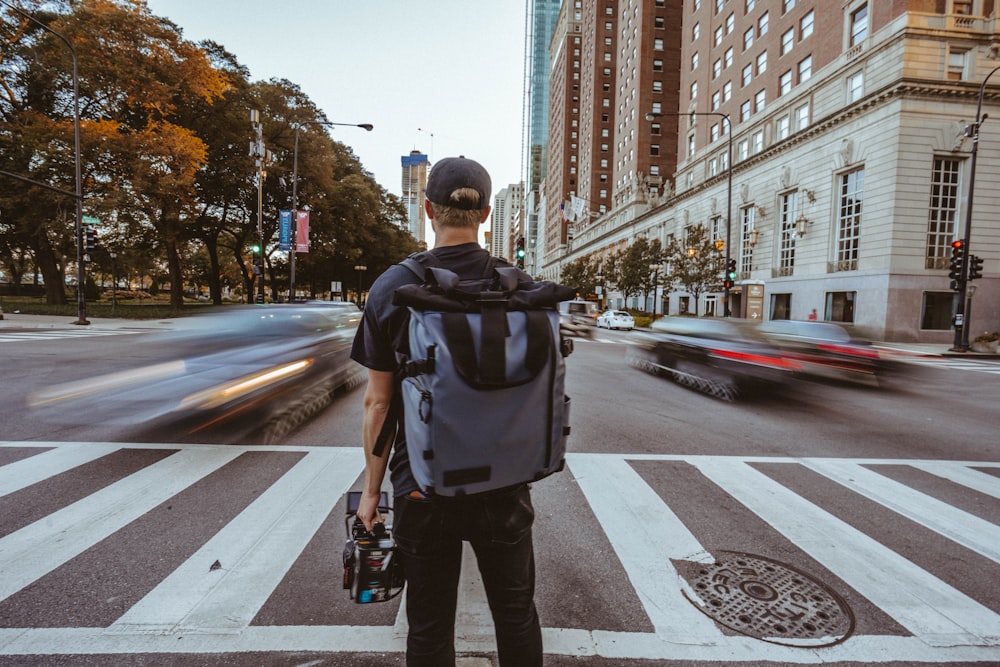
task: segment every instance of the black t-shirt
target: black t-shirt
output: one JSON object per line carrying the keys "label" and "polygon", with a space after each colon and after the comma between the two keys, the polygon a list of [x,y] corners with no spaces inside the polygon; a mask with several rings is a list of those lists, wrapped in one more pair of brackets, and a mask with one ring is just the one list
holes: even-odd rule
{"label": "black t-shirt", "polygon": [[[368,368],[379,371],[396,372],[398,368],[396,353],[398,348],[405,349],[409,312],[406,308],[393,305],[392,300],[395,290],[402,286],[421,282],[413,272],[401,265],[392,265],[377,279],[369,291],[362,320],[353,343],[351,358]],[[483,277],[490,254],[475,242],[436,248],[430,251],[446,268],[458,274],[460,279],[473,279]],[[389,466],[394,495],[399,496],[419,489],[408,464],[404,435],[400,429]],[[510,265],[501,260],[500,266]]]}

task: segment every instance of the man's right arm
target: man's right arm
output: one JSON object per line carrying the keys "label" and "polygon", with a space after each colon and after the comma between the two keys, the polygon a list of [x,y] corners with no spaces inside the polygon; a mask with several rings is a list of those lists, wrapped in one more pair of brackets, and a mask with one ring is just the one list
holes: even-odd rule
{"label": "man's right arm", "polygon": [[365,458],[365,475],[357,517],[361,519],[367,530],[371,531],[373,523],[383,520],[378,511],[381,489],[392,448],[394,438],[390,438],[380,456],[376,456],[373,451],[385,420],[389,415],[390,408],[395,390],[395,373],[368,369],[368,381],[363,402],[363,431],[362,435]]}

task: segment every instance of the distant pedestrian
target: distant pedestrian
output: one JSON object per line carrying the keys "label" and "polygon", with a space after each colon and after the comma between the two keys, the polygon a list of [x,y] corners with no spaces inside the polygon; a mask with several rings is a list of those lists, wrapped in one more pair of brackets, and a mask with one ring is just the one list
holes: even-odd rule
{"label": "distant pedestrian", "polygon": [[[499,662],[502,667],[541,667],[543,651],[540,625],[534,602],[535,570],[532,536],[534,513],[527,483],[490,492],[448,498],[422,493],[411,470],[403,430],[399,428],[390,462],[389,447],[381,457],[374,454],[375,445],[399,387],[395,376],[398,369],[397,343],[407,335],[408,311],[391,300],[397,287],[418,282],[413,273],[402,265],[393,265],[373,283],[351,357],[368,368],[368,383],[364,398],[362,438],[366,461],[364,485],[357,515],[369,530],[381,518],[377,509],[383,480],[388,467],[395,499],[394,535],[402,557],[407,586],[406,611],[409,625],[406,666],[452,667],[455,663],[454,641],[458,585],[462,560],[462,541],[469,541],[474,549],[495,625]],[[432,168],[426,186],[426,212],[435,232],[435,248],[430,251],[444,266],[464,279],[481,278],[491,255],[478,245],[478,229],[489,218],[491,186],[489,174],[475,161],[460,157],[442,159]]]}
{"label": "distant pedestrian", "polygon": [[811,312],[808,316],[808,320],[811,321],[816,321],[818,318],[817,309],[813,308]]}

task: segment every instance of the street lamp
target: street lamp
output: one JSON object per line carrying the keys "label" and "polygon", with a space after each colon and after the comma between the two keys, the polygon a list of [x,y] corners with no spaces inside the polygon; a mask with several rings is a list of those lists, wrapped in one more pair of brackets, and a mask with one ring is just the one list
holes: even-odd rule
{"label": "street lamp", "polygon": [[653,271],[653,290],[654,294],[652,320],[654,323],[657,315],[658,285],[659,271],[660,271],[665,269],[665,265],[661,263],[653,263],[649,265],[650,270]]}
{"label": "street lamp", "polygon": [[301,127],[314,124],[332,126],[344,126],[359,127],[369,132],[373,130],[373,125],[369,123],[356,124],[338,123],[320,120],[312,120],[299,122],[295,124],[294,136],[291,217],[289,268],[290,272],[289,289],[289,302],[294,301],[295,289],[295,271],[297,247],[297,215],[298,211],[297,198],[297,174],[299,135]]}
{"label": "street lamp", "polygon": [[117,253],[112,250],[109,254],[111,260],[112,270],[112,279],[113,283],[112,288],[112,313],[114,315],[117,304],[117,284],[116,261]]}
{"label": "street lamp", "polygon": [[362,277],[363,273],[367,270],[367,266],[363,265],[355,265],[354,269],[358,274],[358,282],[357,299],[356,303],[360,309],[362,306],[362,300],[361,296],[362,292]]}
{"label": "street lamp", "polygon": [[967,352],[969,348],[969,324],[966,320],[966,315],[971,308],[971,295],[969,291],[968,283],[973,200],[980,127],[988,116],[981,113],[985,87],[990,77],[1000,69],[999,65],[989,72],[981,84],[979,92],[975,122],[965,128],[965,136],[973,138],[970,159],[969,184],[968,189],[966,215],[963,246],[964,250],[958,287],[959,297],[956,307],[955,322],[955,331],[952,351]]}
{"label": "street lamp", "polygon": [[[733,187],[733,158],[732,127],[729,115],[721,112],[687,112],[683,113],[663,112],[650,112],[645,115],[646,121],[651,121],[663,116],[717,116],[726,122],[728,151],[727,160],[727,188],[725,253],[726,267],[729,263],[731,248],[732,197]],[[723,285],[724,297],[724,317],[730,317],[729,288],[724,281]]]}
{"label": "street lamp", "polygon": [[0,0],[3,4],[28,20],[36,24],[62,41],[70,51],[72,60],[72,73],[74,124],[74,144],[75,190],[72,192],[5,171],[0,170],[0,173],[74,198],[76,203],[75,218],[76,256],[78,274],[77,281],[78,320],[73,324],[82,325],[89,325],[86,315],[85,286],[85,265],[83,257],[83,217],[82,206],[83,198],[82,185],[80,116],[78,82],[78,59],[75,49],[67,38],[47,25],[6,0]]}

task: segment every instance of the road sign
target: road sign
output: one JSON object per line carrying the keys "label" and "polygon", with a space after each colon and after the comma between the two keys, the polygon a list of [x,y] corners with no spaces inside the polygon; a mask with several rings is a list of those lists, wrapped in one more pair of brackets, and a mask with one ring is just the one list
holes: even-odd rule
{"label": "road sign", "polygon": [[94,216],[88,216],[84,215],[86,216],[82,216],[82,223],[90,225],[96,225],[100,224],[100,219]]}

